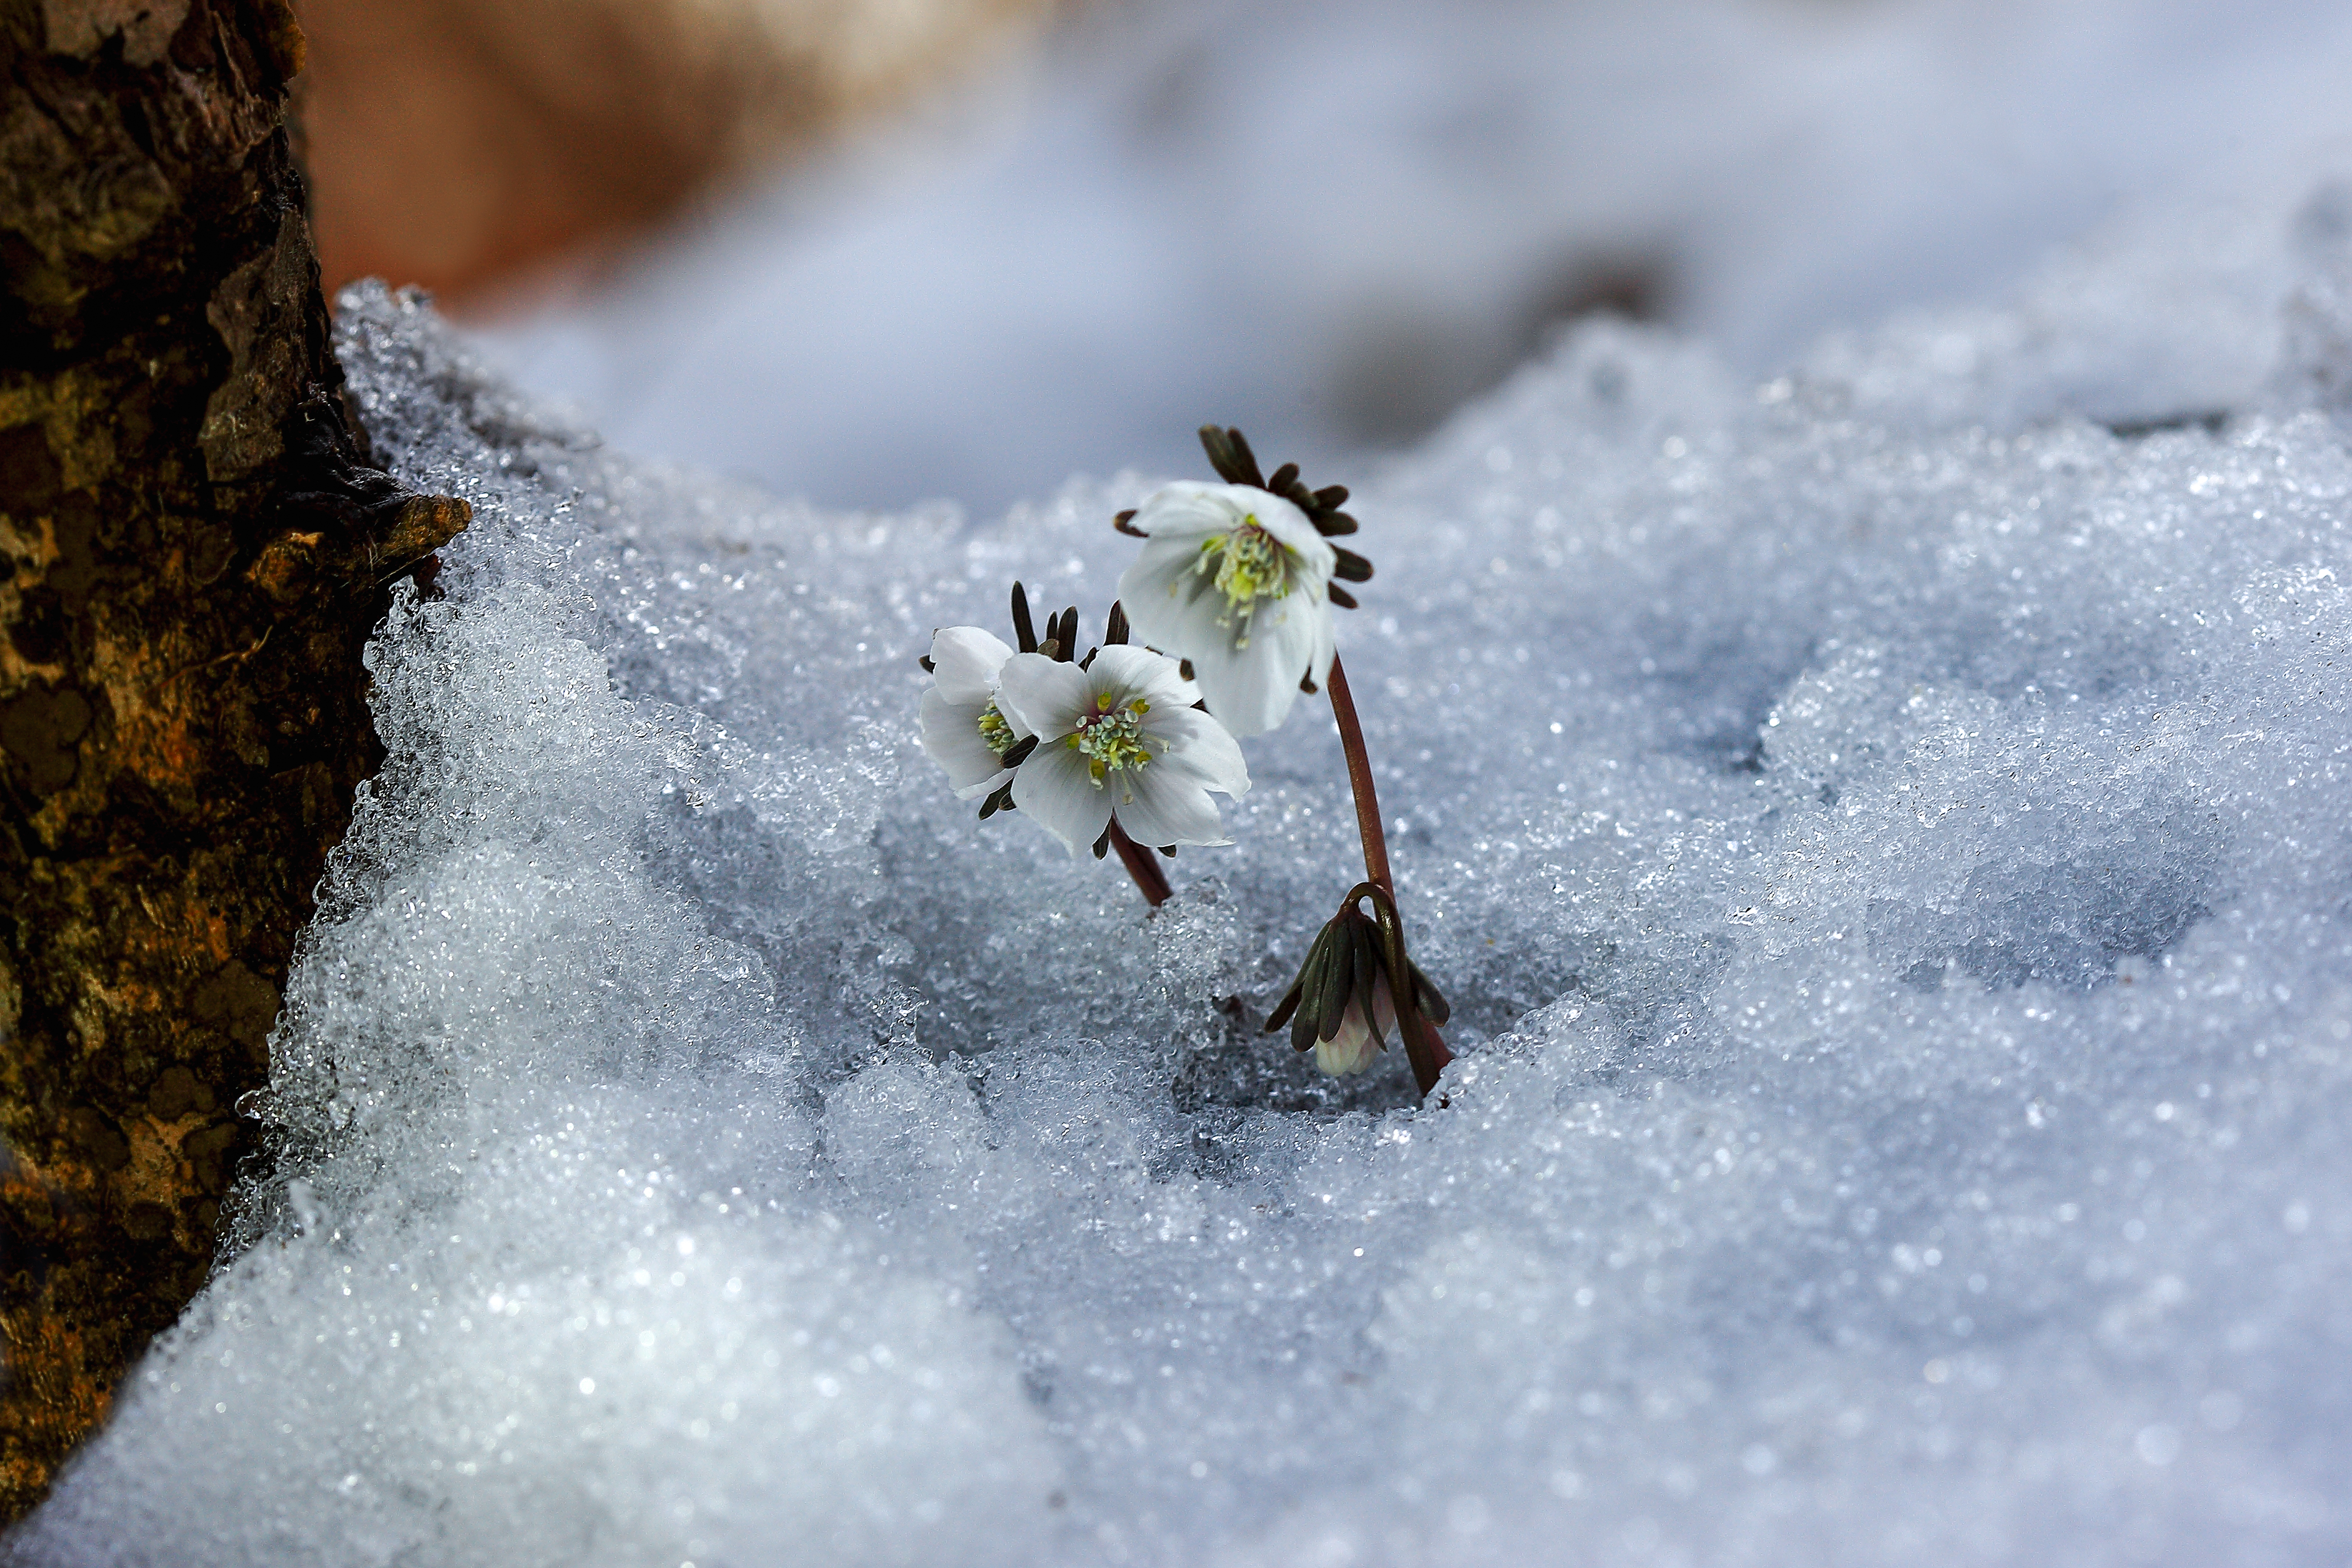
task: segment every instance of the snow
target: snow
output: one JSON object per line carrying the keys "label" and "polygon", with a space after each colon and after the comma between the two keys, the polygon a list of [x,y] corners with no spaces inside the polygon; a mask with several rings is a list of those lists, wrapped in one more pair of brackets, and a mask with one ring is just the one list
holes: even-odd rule
{"label": "snow", "polygon": [[[2125,309],[2183,269],[2130,247],[2073,256],[2015,301],[1845,337],[1760,384],[1660,331],[1592,325],[1366,487],[1356,508],[1379,573],[1344,628],[1422,962],[1455,1002],[1445,1103],[1415,1110],[1402,1060],[1339,1084],[1253,1029],[1353,872],[1337,742],[1323,721],[1251,742],[1255,789],[1227,814],[1236,847],[1184,854],[1164,911],[1017,817],[979,825],[915,745],[916,656],[940,624],[997,624],[1009,579],[1098,615],[1131,547],[1107,524],[1150,487],[1129,473],[969,529],[950,510],[834,515],[621,458],[506,393],[416,300],[356,292],[341,320],[360,404],[400,472],[476,504],[433,598],[404,592],[372,655],[388,761],[336,862],[272,1044],[278,1171],[245,1189],[245,1250],[130,1384],[116,1419],[8,1550],[22,1563],[2315,1563],[2352,1549],[2340,1479],[2352,1425],[2352,843],[2347,431],[2326,408],[2347,374],[2342,188],[2324,189],[2195,310]],[[2272,276],[2269,379],[2168,346]],[[2167,362],[2181,407],[2234,413],[2122,436],[2063,410]]]}
{"label": "snow", "polygon": [[[1071,27],[1044,60],[804,169],[599,286],[496,322],[478,341],[523,387],[575,405],[608,439],[840,507],[900,507],[944,494],[989,517],[1076,472],[1196,472],[1189,431],[1213,417],[1322,472],[1368,445],[1409,446],[1539,348],[1562,314],[1612,294],[1637,298],[1668,325],[1708,342],[1743,377],[1776,375],[1826,331],[1873,323],[1895,310],[1992,300],[2090,226],[2144,203],[2236,195],[2319,145],[2352,148],[2352,11],[2307,0],[1135,0]],[[2167,416],[2129,386],[2107,416]]]}
{"label": "snow", "polygon": [[1380,776],[1415,957],[1454,1003],[1444,1101],[1416,1109],[1403,1062],[1326,1080],[1255,1026],[1357,871],[1337,738],[1309,708],[1248,746],[1254,789],[1225,813],[1234,848],[1183,852],[1155,918],[1111,864],[1070,858],[1019,815],[980,825],[915,742],[920,653],[940,625],[1003,626],[1010,581],[1097,624],[1135,546],[1108,520],[1180,470],[1087,479],[979,524],[950,506],[835,512],[624,456],[513,391],[418,300],[363,289],[344,300],[341,350],[373,433],[402,475],[475,503],[431,597],[404,590],[372,655],[387,760],[331,869],[271,1045],[276,1165],[241,1189],[236,1257],[127,1385],[113,1422],[0,1553],[11,1564],[1489,1563],[2336,1563],[2352,1555],[2352,1014],[2351,189],[2278,164],[2218,200],[2139,205],[2010,289],[1831,333],[1761,364],[1692,333],[1589,323],[1395,461],[1345,472],[1377,573],[1340,634]]}

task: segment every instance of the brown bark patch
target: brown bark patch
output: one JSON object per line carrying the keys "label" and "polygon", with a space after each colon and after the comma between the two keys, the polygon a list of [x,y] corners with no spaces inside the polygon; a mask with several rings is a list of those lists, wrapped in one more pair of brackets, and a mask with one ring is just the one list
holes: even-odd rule
{"label": "brown bark patch", "polygon": [[249,1145],[236,1100],[266,1080],[268,1043],[294,940],[360,781],[378,760],[360,655],[386,603],[388,577],[446,542],[467,521],[461,503],[413,496],[371,466],[345,420],[302,201],[282,120],[286,72],[301,52],[286,7],[259,0],[53,1],[0,9],[0,1521],[33,1506],[58,1464],[106,1411],[116,1382],[206,1279],[222,1198]]}

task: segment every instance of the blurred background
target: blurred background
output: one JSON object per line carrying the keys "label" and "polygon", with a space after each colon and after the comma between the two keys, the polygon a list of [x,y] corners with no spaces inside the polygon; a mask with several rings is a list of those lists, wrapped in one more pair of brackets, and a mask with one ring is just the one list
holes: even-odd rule
{"label": "blurred background", "polygon": [[888,508],[944,497],[985,518],[1077,472],[1194,470],[1193,427],[1217,418],[1318,473],[1420,437],[1583,313],[1605,310],[1704,336],[1740,370],[1769,376],[1826,332],[1915,308],[1997,296],[2059,247],[2125,215],[2187,211],[2352,148],[2352,7],[2299,0],[296,0],[312,47],[301,111],[329,285],[370,274],[431,288],[506,373],[632,451],[739,475],[831,507]]}

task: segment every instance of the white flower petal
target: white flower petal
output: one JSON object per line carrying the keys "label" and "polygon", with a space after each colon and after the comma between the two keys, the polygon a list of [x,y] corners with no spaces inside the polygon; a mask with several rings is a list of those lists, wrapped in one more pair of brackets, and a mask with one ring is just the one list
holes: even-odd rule
{"label": "white flower petal", "polygon": [[992,634],[979,627],[961,626],[937,630],[930,651],[936,687],[950,703],[982,704],[992,697],[1001,668],[1014,653],[1011,647]]}
{"label": "white flower petal", "polygon": [[1217,807],[1195,775],[1170,761],[1158,761],[1144,768],[1113,773],[1108,781],[1116,816],[1131,838],[1145,846],[1188,845],[1214,846],[1232,842],[1223,833]]}
{"label": "white flower petal", "polygon": [[1348,1076],[1366,1070],[1376,1058],[1380,1047],[1359,1007],[1350,1004],[1336,1035],[1329,1040],[1317,1040],[1314,1049],[1317,1064],[1323,1072],[1334,1076]]}
{"label": "white flower petal", "polygon": [[1049,742],[1075,731],[1080,715],[1090,709],[1095,689],[1087,674],[1074,665],[1031,653],[1012,655],[1000,672],[996,698],[1000,710],[1024,733],[1035,733]]}
{"label": "white flower petal", "polygon": [[1210,711],[1236,737],[1263,733],[1280,725],[1299,694],[1297,683],[1305,670],[1304,660],[1295,668],[1284,658],[1278,639],[1269,637],[1263,641],[1254,637],[1250,648],[1235,650],[1227,643],[1211,644],[1190,653],[1196,680]]}
{"label": "white flower petal", "polygon": [[1165,710],[1188,710],[1200,697],[1194,683],[1183,679],[1177,659],[1149,648],[1129,645],[1114,645],[1099,648],[1087,673],[1108,708],[1121,707],[1139,698],[1146,701],[1155,712]]}
{"label": "white flower petal", "polygon": [[1143,573],[1149,563],[1140,560],[1120,582],[1121,603],[1128,612],[1135,640],[1178,658],[1192,658],[1199,648],[1233,641],[1232,626],[1219,624],[1226,610],[1225,597],[1215,590],[1212,574],[1194,571],[1190,562],[1172,578],[1167,592],[1154,593],[1149,581],[1130,581]]}
{"label": "white flower petal", "polygon": [[1164,648],[1181,639],[1184,616],[1205,602],[1209,625],[1223,602],[1214,592],[1213,575],[1199,570],[1202,555],[1198,540],[1184,539],[1172,542],[1149,541],[1118,582],[1118,596],[1139,641]]}
{"label": "white flower petal", "polygon": [[1156,492],[1142,503],[1129,526],[1151,538],[1191,542],[1194,546],[1209,536],[1231,531],[1252,509],[1257,497],[1290,507],[1288,502],[1254,487],[1197,481],[1176,481]]}
{"label": "white flower petal", "polygon": [[1113,803],[1111,787],[1096,785],[1090,775],[1087,758],[1071,747],[1048,740],[1014,773],[1013,799],[1015,805],[1066,845],[1073,856],[1091,848],[1111,816]]}
{"label": "white flower petal", "polygon": [[1193,775],[1157,761],[1146,769],[1133,769],[1110,774],[1111,809],[1133,841],[1155,848],[1161,844],[1233,844],[1216,813],[1216,805]]}
{"label": "white flower petal", "polygon": [[986,703],[952,703],[935,688],[924,691],[921,706],[921,743],[926,752],[946,771],[958,797],[969,799],[992,791],[1004,782],[1007,771],[979,730],[979,721]]}
{"label": "white flower petal", "polygon": [[1323,614],[1314,621],[1314,637],[1309,652],[1307,672],[1319,689],[1328,685],[1330,668],[1336,658],[1336,618],[1327,603]]}
{"label": "white flower petal", "polygon": [[1193,776],[1202,786],[1237,798],[1246,794],[1251,784],[1245,761],[1233,735],[1212,715],[1188,707],[1162,714],[1156,711],[1145,719],[1145,731],[1154,740],[1171,742],[1169,752],[1151,765],[1155,768],[1174,764]]}
{"label": "white flower petal", "polygon": [[1296,592],[1278,607],[1282,613],[1270,619],[1262,613],[1253,632],[1253,652],[1261,637],[1269,644],[1268,658],[1277,668],[1291,672],[1294,689],[1301,676],[1312,679],[1318,689],[1325,684],[1336,648],[1331,611],[1319,598],[1312,607],[1297,603],[1305,595]]}
{"label": "white flower petal", "polygon": [[1374,977],[1374,1017],[1368,1021],[1359,1002],[1351,999],[1345,1009],[1338,1032],[1331,1040],[1316,1042],[1315,1053],[1318,1068],[1334,1076],[1346,1076],[1364,1070],[1371,1065],[1387,1039],[1395,1037],[1396,1026],[1392,1000],[1384,972]]}

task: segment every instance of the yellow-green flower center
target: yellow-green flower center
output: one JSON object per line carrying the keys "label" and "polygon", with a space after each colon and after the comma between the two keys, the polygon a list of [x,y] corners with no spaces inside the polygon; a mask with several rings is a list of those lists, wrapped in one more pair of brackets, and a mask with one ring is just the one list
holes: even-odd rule
{"label": "yellow-green flower center", "polygon": [[1000,711],[992,699],[983,709],[978,718],[977,724],[980,733],[993,753],[1001,758],[1016,744],[1018,739],[1010,723]]}
{"label": "yellow-green flower center", "polygon": [[1087,758],[1090,778],[1099,788],[1112,770],[1125,769],[1139,771],[1151,761],[1140,721],[1150,706],[1139,697],[1120,707],[1103,708],[1104,699],[1097,696],[1092,711],[1079,717],[1077,729],[1066,739],[1066,744]]}
{"label": "yellow-green flower center", "polygon": [[1239,528],[1202,542],[1200,571],[1214,570],[1213,585],[1226,598],[1227,613],[1219,622],[1228,626],[1236,616],[1245,623],[1237,646],[1246,647],[1246,621],[1259,600],[1279,600],[1290,592],[1290,552],[1249,514]]}

